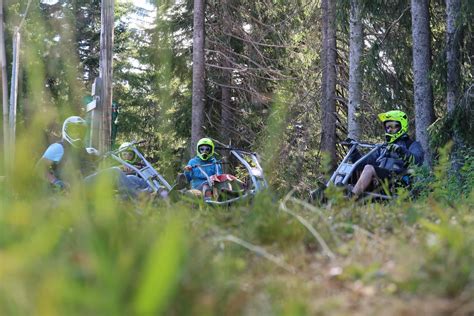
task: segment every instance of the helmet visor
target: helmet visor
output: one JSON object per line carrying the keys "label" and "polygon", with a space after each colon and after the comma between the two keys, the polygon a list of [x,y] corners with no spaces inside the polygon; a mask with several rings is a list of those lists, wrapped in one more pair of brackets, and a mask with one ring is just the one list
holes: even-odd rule
{"label": "helmet visor", "polygon": [[86,135],[87,130],[87,126],[84,124],[70,124],[68,125],[67,125],[65,130],[66,130],[67,135],[73,140],[84,140]]}
{"label": "helmet visor", "polygon": [[130,162],[131,162],[135,160],[135,152],[131,151],[124,151],[120,153],[120,157],[124,160]]}
{"label": "helmet visor", "polygon": [[211,153],[212,149],[212,147],[208,145],[200,145],[198,149],[200,154],[205,153]]}
{"label": "helmet visor", "polygon": [[393,134],[397,133],[401,128],[401,124],[399,122],[395,121],[386,121],[385,123],[384,121],[384,126],[386,133]]}

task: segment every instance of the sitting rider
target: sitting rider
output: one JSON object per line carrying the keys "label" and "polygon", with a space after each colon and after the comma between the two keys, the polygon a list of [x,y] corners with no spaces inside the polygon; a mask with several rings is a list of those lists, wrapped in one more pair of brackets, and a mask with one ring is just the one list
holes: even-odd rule
{"label": "sitting rider", "polygon": [[[133,166],[139,169],[143,168],[144,166],[136,153],[132,148],[132,144],[128,142],[125,142],[120,145],[119,150],[119,155],[121,159]],[[151,190],[145,180],[137,175],[136,171],[129,167],[124,165],[120,167],[126,175],[128,179],[134,182],[141,189],[147,190]]]}
{"label": "sitting rider", "polygon": [[214,155],[214,151],[215,147],[213,141],[209,138],[201,138],[197,144],[197,156],[196,156],[190,160],[185,168],[185,175],[187,179],[191,184],[192,189],[201,190],[205,201],[211,200],[212,193],[207,176],[218,175],[222,173],[220,165]]}
{"label": "sitting rider", "polygon": [[73,179],[82,178],[95,172],[96,168],[96,162],[98,159],[98,153],[96,149],[92,148],[86,148],[84,142],[87,130],[87,124],[85,120],[78,116],[70,116],[64,122],[62,128],[62,140],[52,144],[47,148],[38,164],[45,168],[45,177],[52,187],[58,190],[63,190],[69,188],[69,182]]}
{"label": "sitting rider", "polygon": [[[412,140],[408,135],[408,121],[407,116],[404,112],[397,110],[393,110],[385,113],[381,113],[378,117],[383,123],[387,145],[382,147],[367,158],[364,164],[364,168],[351,192],[356,199],[373,184],[377,184],[386,179],[389,180],[395,175],[399,175],[405,173],[410,165],[421,165],[423,161],[424,152],[419,142]],[[358,160],[361,154],[356,151],[352,161]]]}
{"label": "sitting rider", "polygon": [[[132,165],[138,169],[139,169],[143,168],[143,164],[139,161],[138,156],[134,150],[131,148],[132,144],[128,142],[125,142],[120,145],[119,150],[119,157],[123,160],[131,165]],[[135,170],[126,166],[121,167],[127,175],[131,175],[136,174]]]}
{"label": "sitting rider", "polygon": [[85,120],[78,116],[70,116],[64,122],[62,128],[62,140],[52,144],[48,147],[37,164],[37,167],[41,168],[42,175],[52,187],[59,191],[68,190],[72,181],[81,181],[89,184],[94,182],[100,174],[108,177],[113,180],[120,193],[125,197],[136,197],[142,190],[132,181],[130,181],[120,169],[116,167],[109,168],[96,172],[97,167],[100,157],[98,151],[93,148],[85,146],[85,140],[88,126]]}

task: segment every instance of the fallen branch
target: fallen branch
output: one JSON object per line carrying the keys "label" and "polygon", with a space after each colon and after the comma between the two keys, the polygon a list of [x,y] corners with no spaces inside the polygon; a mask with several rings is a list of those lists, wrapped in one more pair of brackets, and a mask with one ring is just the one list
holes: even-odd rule
{"label": "fallen branch", "polygon": [[237,244],[263,257],[272,262],[278,266],[291,273],[295,273],[296,269],[286,263],[281,259],[269,253],[261,247],[252,244],[233,235],[230,234],[225,236],[216,238],[215,241],[219,242],[222,241],[229,241]]}
{"label": "fallen branch", "polygon": [[338,245],[342,242],[340,238],[337,235],[333,227],[329,224],[327,220],[323,215],[321,211],[316,207],[302,200],[295,198],[292,197],[290,200],[294,203],[300,205],[314,213],[318,215],[318,216],[329,228],[331,235]]}
{"label": "fallen branch", "polygon": [[305,219],[299,215],[293,212],[286,207],[286,202],[290,197],[293,191],[290,191],[280,204],[280,209],[285,212],[293,216],[304,226],[308,229],[318,242],[322,248],[323,252],[328,258],[333,259],[335,258],[335,256],[333,252],[332,252],[327,244],[322,237],[310,223]]}

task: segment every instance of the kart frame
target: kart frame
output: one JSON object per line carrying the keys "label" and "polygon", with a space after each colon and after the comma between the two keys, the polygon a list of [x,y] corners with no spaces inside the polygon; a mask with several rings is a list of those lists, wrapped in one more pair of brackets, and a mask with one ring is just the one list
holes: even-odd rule
{"label": "kart frame", "polygon": [[[165,188],[169,193],[173,188],[164,178],[149,162],[141,153],[136,147],[146,141],[132,141],[129,146],[124,147],[107,153],[107,156],[109,156],[116,161],[123,165],[132,170],[141,178],[146,181],[149,187],[155,192],[159,192],[161,188]],[[143,167],[139,168],[122,159],[120,156],[120,152],[129,151],[131,150],[134,152],[143,165]]]}
{"label": "kart frame", "polygon": [[[263,169],[260,164],[257,154],[253,152],[224,145],[216,147],[215,149],[229,151],[231,156],[235,157],[246,170],[250,180],[250,185],[248,189],[239,192],[239,196],[221,201],[211,200],[205,201],[205,203],[215,205],[228,205],[234,202],[248,198],[253,196],[264,189],[268,188],[268,184],[264,176]],[[212,189],[214,188],[214,180],[205,171],[203,167],[211,164],[207,164],[203,165],[196,165],[191,167],[200,169],[200,171],[206,178]],[[246,156],[251,159],[253,166],[244,158]],[[218,162],[213,164],[222,164]],[[218,144],[222,144],[216,141]]]}
{"label": "kart frame", "polygon": [[[386,144],[374,144],[359,142],[354,140],[341,142],[340,144],[344,146],[349,146],[349,149],[343,159],[340,163],[327,182],[314,190],[310,191],[310,200],[321,199],[323,192],[327,187],[332,186],[343,187],[347,188],[355,170],[356,170],[365,163],[369,156],[370,156],[375,152],[379,150],[386,150]],[[395,195],[375,192],[368,192],[364,192],[364,200],[368,199],[389,200],[393,199]],[[369,150],[356,161],[352,163],[351,158],[358,148],[365,148]]]}

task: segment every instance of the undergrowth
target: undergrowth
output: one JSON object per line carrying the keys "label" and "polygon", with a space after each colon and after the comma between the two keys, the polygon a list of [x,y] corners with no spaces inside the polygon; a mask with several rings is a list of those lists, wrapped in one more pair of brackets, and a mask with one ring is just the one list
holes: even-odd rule
{"label": "undergrowth", "polygon": [[[429,314],[458,311],[472,313],[469,303],[474,294],[474,194],[472,189],[473,161],[470,157],[464,167],[467,181],[456,189],[455,182],[450,182],[449,164],[442,161],[425,183],[422,194],[414,200],[408,196],[388,203],[355,204],[336,192],[327,204],[320,206],[311,205],[291,195],[279,198],[270,192],[262,193],[251,202],[238,204],[229,208],[208,207],[196,201],[122,201],[117,199],[106,179],[88,190],[78,186],[66,195],[42,195],[40,190],[32,190],[27,176],[20,176],[12,186],[8,181],[2,183],[0,222],[0,315],[82,315],[86,314],[109,315],[157,314],[176,315],[268,315],[381,314],[396,314],[419,311]],[[409,297],[411,304],[403,303]]]}

